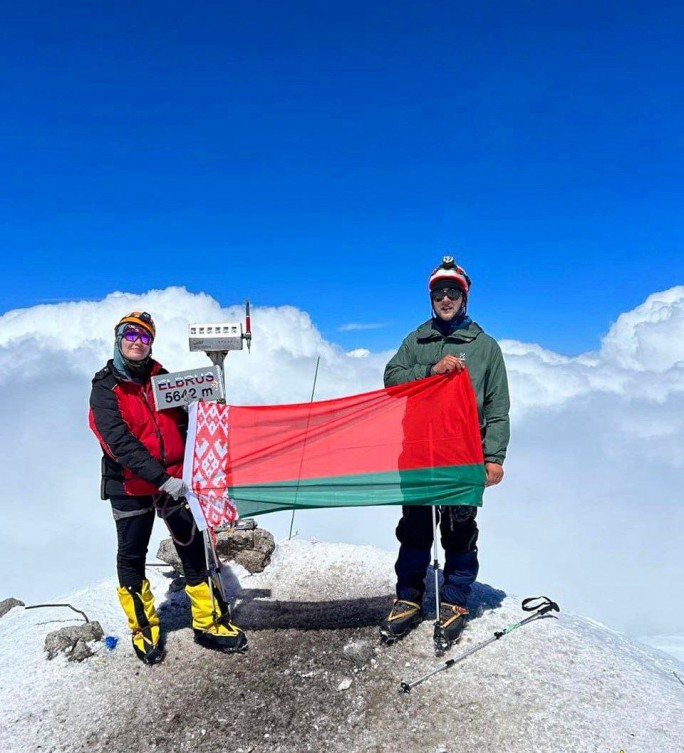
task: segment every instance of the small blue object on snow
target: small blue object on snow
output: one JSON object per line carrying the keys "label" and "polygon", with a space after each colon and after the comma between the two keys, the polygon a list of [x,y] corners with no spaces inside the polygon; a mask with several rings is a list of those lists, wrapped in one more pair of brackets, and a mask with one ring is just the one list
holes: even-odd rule
{"label": "small blue object on snow", "polygon": [[115,649],[118,643],[118,638],[114,636],[106,636],[104,642],[107,649],[111,651]]}

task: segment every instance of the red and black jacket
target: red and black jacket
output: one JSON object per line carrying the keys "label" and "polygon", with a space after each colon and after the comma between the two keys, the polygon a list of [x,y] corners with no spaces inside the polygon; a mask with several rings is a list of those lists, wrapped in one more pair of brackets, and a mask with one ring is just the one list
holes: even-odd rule
{"label": "red and black jacket", "polygon": [[[170,476],[181,477],[182,472],[187,422],[187,414],[180,408],[156,411],[150,377],[142,384],[128,380],[116,370],[111,359],[105,367],[93,377],[90,399],[89,424],[103,448],[101,497],[106,499],[116,496],[141,496],[159,493],[159,488]],[[153,361],[150,376],[167,373],[158,362]]]}

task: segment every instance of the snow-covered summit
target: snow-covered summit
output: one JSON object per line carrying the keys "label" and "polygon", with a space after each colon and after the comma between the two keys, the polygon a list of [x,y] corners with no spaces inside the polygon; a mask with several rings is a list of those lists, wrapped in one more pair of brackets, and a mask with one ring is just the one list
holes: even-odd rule
{"label": "snow-covered summit", "polygon": [[474,593],[471,620],[459,645],[441,659],[434,658],[430,620],[391,648],[378,644],[376,626],[391,604],[393,555],[373,548],[295,541],[277,547],[271,566],[256,576],[235,568],[242,589],[235,621],[249,632],[250,652],[238,657],[209,652],[193,643],[185,595],[165,593],[169,581],[163,570],[149,569],[167,639],[167,658],[160,666],[144,667],[133,655],[112,579],[70,595],[67,600],[101,623],[106,634],[122,638],[113,653],[100,646],[95,656],[80,664],[45,659],[43,643],[46,633],[79,620],[68,610],[13,610],[0,620],[0,706],[3,710],[0,749],[5,753],[97,751],[285,751],[506,751],[512,753],[539,751],[654,753],[684,750],[684,666],[674,659],[627,640],[597,623],[567,614],[526,625],[414,689],[409,696],[398,692],[401,680],[412,680],[523,617],[519,600],[480,583]]}

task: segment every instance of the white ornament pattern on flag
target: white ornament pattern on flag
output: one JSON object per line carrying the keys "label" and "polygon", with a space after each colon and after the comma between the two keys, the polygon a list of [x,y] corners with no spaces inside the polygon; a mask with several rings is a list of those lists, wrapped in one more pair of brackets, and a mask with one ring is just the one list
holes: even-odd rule
{"label": "white ornament pattern on flag", "polygon": [[208,525],[213,528],[234,522],[239,516],[236,506],[229,496],[226,484],[226,468],[228,453],[229,405],[212,402],[199,402],[197,408],[196,434],[193,455],[192,489],[198,500]]}

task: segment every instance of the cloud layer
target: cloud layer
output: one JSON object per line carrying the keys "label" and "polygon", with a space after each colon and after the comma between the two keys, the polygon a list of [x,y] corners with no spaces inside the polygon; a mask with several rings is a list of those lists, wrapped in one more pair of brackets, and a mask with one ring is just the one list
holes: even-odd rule
{"label": "cloud layer", "polygon": [[[684,604],[671,604],[671,591],[684,572],[681,541],[684,530],[684,494],[680,491],[684,449],[684,286],[651,295],[642,305],[620,316],[604,337],[600,351],[569,358],[529,343],[503,341],[513,400],[513,434],[504,484],[487,492],[481,519],[481,579],[523,596],[545,592],[562,605],[630,632],[673,633],[684,630]],[[3,466],[2,527],[0,537],[0,598],[11,595],[28,600],[55,598],[55,594],[114,574],[115,535],[108,504],[98,499],[100,449],[87,428],[87,402],[92,374],[111,356],[114,323],[127,311],[144,308],[154,313],[159,333],[154,355],[173,371],[207,363],[206,355],[187,352],[187,323],[199,321],[242,321],[241,306],[223,308],[209,296],[171,287],[138,296],[117,292],[98,302],[71,302],[14,311],[0,317],[0,408],[5,419],[0,441]],[[228,402],[248,404],[308,401],[318,356],[320,363],[315,397],[321,399],[379,388],[388,354],[360,349],[349,353],[324,339],[306,312],[290,307],[253,309],[253,353],[237,352],[227,356]],[[395,548],[394,531],[398,509],[367,509],[297,512],[295,527],[301,536]],[[286,535],[291,515],[281,514],[260,520],[279,537]],[[156,539],[164,534],[158,522]]]}

